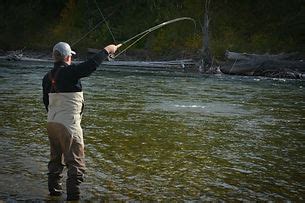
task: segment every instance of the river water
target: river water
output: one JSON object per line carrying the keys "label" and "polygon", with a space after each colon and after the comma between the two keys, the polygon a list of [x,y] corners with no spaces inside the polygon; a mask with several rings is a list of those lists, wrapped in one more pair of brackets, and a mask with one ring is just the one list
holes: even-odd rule
{"label": "river water", "polygon": [[[117,200],[126,201],[141,200],[168,201],[225,200],[229,201],[246,200],[301,200],[305,200],[305,81],[252,77],[246,77],[222,75],[195,75],[183,73],[100,67],[92,76],[83,80],[84,93],[86,104],[82,124],[84,131],[87,170],[86,179],[82,186],[82,199],[90,201],[99,200]],[[0,200],[13,202],[21,200],[49,200],[47,188],[47,164],[49,156],[49,147],[46,132],[46,114],[42,101],[41,79],[53,64],[43,63],[15,62],[0,62]]]}

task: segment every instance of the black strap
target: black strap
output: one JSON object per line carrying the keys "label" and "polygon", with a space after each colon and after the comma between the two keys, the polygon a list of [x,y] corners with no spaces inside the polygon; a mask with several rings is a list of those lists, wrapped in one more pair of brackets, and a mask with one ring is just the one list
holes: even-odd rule
{"label": "black strap", "polygon": [[58,93],[58,90],[56,85],[58,73],[60,72],[60,68],[59,68],[55,71],[54,76],[53,78],[52,73],[52,71],[49,72],[48,76],[51,83],[51,87],[50,91],[51,93],[54,92]]}

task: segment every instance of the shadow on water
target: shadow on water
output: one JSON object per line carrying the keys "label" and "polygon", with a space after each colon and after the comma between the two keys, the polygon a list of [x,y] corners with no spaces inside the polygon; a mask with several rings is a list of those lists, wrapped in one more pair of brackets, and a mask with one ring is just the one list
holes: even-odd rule
{"label": "shadow on water", "polygon": [[[83,83],[86,105],[82,123],[86,148],[86,157],[87,169],[86,180],[82,185],[82,199],[89,201],[99,200],[120,201],[182,201],[211,201],[218,200],[241,201],[256,200],[269,201],[304,200],[305,188],[305,150],[305,106],[304,81],[217,75],[200,75],[163,71],[135,70],[102,67],[89,78],[84,79]],[[35,201],[49,201],[46,178],[49,149],[45,128],[46,114],[42,101],[41,78],[51,68],[51,64],[23,64],[18,62],[8,64],[0,63],[0,175],[0,199],[10,202],[26,200]]]}

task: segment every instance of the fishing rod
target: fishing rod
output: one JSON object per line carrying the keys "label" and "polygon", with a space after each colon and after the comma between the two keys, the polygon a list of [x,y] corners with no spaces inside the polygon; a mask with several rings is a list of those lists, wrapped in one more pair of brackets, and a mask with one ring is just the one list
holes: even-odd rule
{"label": "fishing rod", "polygon": [[193,22],[196,29],[196,22],[193,18],[187,17],[181,17],[179,18],[173,19],[162,23],[148,29],[140,33],[139,33],[119,44],[118,47],[120,47],[135,39],[137,39],[136,40],[120,52],[116,55],[110,56],[110,58],[114,59],[123,53],[139,41],[147,35],[152,32],[162,27],[179,21],[188,20]]}

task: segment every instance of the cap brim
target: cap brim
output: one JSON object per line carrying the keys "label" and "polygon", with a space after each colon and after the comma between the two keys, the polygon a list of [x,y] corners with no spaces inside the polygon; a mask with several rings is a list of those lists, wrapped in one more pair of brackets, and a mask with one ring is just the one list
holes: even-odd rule
{"label": "cap brim", "polygon": [[76,55],[76,52],[71,50],[71,54],[74,55]]}

